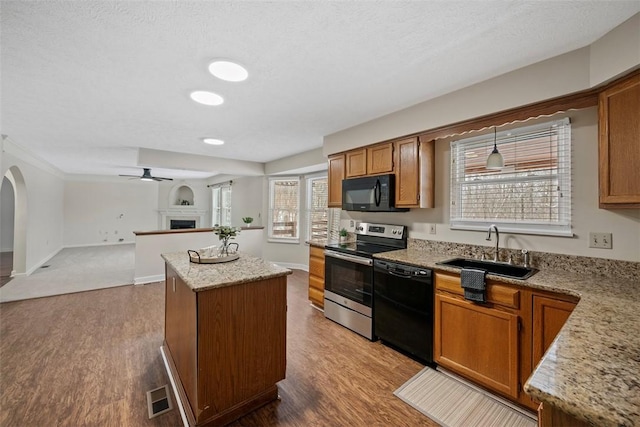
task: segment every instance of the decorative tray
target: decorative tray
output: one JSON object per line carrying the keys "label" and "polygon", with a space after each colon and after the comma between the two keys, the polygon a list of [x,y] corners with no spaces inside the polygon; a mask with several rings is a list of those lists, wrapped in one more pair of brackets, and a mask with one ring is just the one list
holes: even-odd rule
{"label": "decorative tray", "polygon": [[239,254],[235,253],[230,255],[220,257],[216,255],[217,256],[201,256],[197,251],[191,250],[187,250],[191,263],[208,264],[221,263],[233,261],[239,259]]}

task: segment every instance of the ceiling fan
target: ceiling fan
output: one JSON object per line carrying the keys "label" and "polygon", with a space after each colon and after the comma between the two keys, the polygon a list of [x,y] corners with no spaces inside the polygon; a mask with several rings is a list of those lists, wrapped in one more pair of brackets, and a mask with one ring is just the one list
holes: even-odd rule
{"label": "ceiling fan", "polygon": [[143,181],[169,181],[173,180],[172,178],[160,177],[155,177],[151,175],[150,168],[143,168],[143,172],[142,176],[132,175],[126,175],[120,174],[119,176],[127,177],[131,177],[138,178]]}

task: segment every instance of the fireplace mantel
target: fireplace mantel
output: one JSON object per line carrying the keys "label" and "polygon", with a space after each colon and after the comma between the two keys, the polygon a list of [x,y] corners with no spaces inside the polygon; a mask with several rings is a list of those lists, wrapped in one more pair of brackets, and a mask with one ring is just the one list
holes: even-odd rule
{"label": "fireplace mantel", "polygon": [[161,230],[166,230],[170,229],[170,221],[173,219],[178,219],[183,220],[187,219],[196,221],[196,228],[202,228],[205,221],[205,217],[209,211],[206,210],[198,209],[194,206],[184,205],[186,206],[178,206],[163,210],[158,210],[159,216],[159,221],[158,228]]}

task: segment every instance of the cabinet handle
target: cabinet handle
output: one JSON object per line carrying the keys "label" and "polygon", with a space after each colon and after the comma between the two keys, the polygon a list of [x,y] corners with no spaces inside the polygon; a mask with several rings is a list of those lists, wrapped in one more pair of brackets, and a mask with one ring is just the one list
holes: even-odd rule
{"label": "cabinet handle", "polygon": [[175,294],[176,290],[176,281],[175,277],[172,278],[173,286],[173,291]]}

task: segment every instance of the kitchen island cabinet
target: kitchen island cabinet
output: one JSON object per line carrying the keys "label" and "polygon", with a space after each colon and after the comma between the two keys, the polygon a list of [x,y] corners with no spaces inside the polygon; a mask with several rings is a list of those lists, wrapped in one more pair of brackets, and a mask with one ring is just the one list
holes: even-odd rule
{"label": "kitchen island cabinet", "polygon": [[244,254],[236,261],[220,264],[190,264],[187,253],[162,254],[166,264],[165,301],[165,336],[162,352],[179,401],[191,426],[224,425],[277,398],[278,394],[276,383],[285,378],[286,358],[286,275],[292,271]]}

